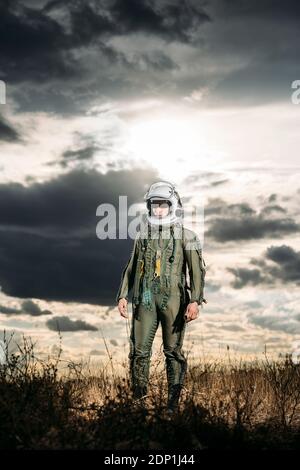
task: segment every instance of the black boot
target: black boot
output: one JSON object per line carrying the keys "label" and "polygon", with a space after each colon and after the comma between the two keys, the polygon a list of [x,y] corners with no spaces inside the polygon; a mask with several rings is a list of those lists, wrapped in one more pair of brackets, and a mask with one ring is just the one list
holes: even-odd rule
{"label": "black boot", "polygon": [[135,385],[133,388],[133,399],[139,399],[143,397],[147,394],[147,387],[145,386]]}
{"label": "black boot", "polygon": [[168,395],[167,412],[171,414],[178,412],[179,407],[178,404],[182,388],[182,384],[174,384],[176,385],[172,385],[169,389]]}

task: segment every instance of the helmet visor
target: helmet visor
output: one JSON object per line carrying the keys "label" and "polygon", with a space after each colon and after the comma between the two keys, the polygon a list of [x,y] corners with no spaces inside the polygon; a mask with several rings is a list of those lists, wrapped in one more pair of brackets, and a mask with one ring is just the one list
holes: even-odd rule
{"label": "helmet visor", "polygon": [[171,202],[167,200],[161,199],[151,199],[150,202],[150,204],[152,208],[156,207],[163,208],[169,208],[171,206]]}
{"label": "helmet visor", "polygon": [[169,215],[170,209],[171,204],[170,201],[162,199],[156,199],[154,198],[150,200],[150,213],[155,216],[161,218],[166,216]]}

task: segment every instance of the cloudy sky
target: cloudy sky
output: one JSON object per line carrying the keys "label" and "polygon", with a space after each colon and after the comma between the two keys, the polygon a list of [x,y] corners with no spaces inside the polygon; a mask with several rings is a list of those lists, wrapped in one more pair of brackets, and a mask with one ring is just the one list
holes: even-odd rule
{"label": "cloudy sky", "polygon": [[[228,344],[233,351],[260,355],[265,348],[276,353],[291,352],[300,336],[299,286],[300,282],[300,189],[299,142],[300,106],[292,101],[292,82],[300,79],[299,47],[300,6],[298,1],[262,0],[125,0],[71,1],[3,0],[0,7],[0,75],[2,94],[0,108],[0,319],[1,331],[14,332],[17,339],[24,333],[35,339],[41,354],[55,352],[58,344],[58,324],[62,334],[65,355],[105,357],[104,336],[112,352],[125,355],[128,349],[128,323],[119,317],[115,304],[121,273],[132,248],[132,239],[101,240],[96,236],[97,206],[107,202],[118,209],[119,195],[127,195],[129,205],[141,202],[146,189],[154,180],[167,179],[176,184],[185,203],[204,208],[203,252],[207,267],[206,296],[208,303],[201,311],[199,319],[187,325],[186,350],[223,354]],[[161,344],[160,331],[155,343]]]}

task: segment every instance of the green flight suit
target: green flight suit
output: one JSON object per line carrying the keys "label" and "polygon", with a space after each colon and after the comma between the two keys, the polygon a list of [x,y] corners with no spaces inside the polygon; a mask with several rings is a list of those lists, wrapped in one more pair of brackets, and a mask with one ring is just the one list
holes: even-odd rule
{"label": "green flight suit", "polygon": [[[184,319],[184,314],[188,303],[196,302],[200,305],[206,301],[203,297],[204,282],[206,270],[200,241],[195,232],[184,227],[178,222],[162,228],[147,225],[145,230],[140,231],[135,239],[132,252],[128,262],[123,271],[120,285],[116,299],[117,303],[121,298],[129,299],[129,293],[133,288],[133,311],[130,338],[130,350],[129,354],[131,379],[133,389],[140,388],[146,394],[148,383],[150,363],[153,341],[160,322],[162,326],[162,333],[169,393],[174,386],[182,387],[187,369],[187,361],[182,351],[182,347],[186,323]],[[156,261],[158,257],[161,262],[158,276]],[[187,285],[186,272],[188,267],[190,286]]]}

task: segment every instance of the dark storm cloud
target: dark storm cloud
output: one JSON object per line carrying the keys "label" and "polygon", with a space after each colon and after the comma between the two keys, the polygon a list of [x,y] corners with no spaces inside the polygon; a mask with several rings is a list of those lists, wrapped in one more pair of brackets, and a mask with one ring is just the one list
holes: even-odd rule
{"label": "dark storm cloud", "polygon": [[[86,107],[87,103],[99,93],[99,84],[95,85],[93,91],[89,85],[90,80],[89,71],[78,57],[73,54],[76,49],[89,46],[90,39],[85,37],[84,32],[86,25],[85,15],[81,17],[82,25],[81,32],[79,26],[80,13],[88,16],[88,8],[84,6],[84,2],[79,2],[78,20],[74,16],[71,31],[67,31],[66,24],[55,19],[43,12],[39,5],[29,6],[20,1],[12,2],[7,1],[1,3],[0,10],[1,23],[0,28],[0,76],[10,85],[9,93],[17,102],[22,110],[29,111],[37,111],[42,110],[46,112],[71,113]],[[121,58],[119,53],[100,41],[97,45],[98,51],[98,60],[102,61],[102,67],[106,67],[110,61],[117,61]],[[103,77],[102,83],[108,86],[110,82],[108,78]],[[77,1],[73,7],[76,11]]]}
{"label": "dark storm cloud", "polygon": [[155,50],[150,52],[146,53],[139,54],[134,56],[132,61],[130,63],[141,69],[148,69],[158,71],[156,72],[163,71],[169,71],[174,70],[179,68],[178,64],[176,63],[169,57],[163,52],[158,50]]}
{"label": "dark storm cloud", "polygon": [[[291,97],[292,93],[291,84],[295,80],[300,76],[300,67],[295,58],[287,58],[283,57],[273,58],[272,56],[267,58],[263,57],[255,62],[251,60],[250,65],[246,66],[240,70],[232,72],[228,77],[221,79],[219,83],[214,89],[211,95],[211,104],[215,106],[227,106],[233,104],[246,107],[271,103],[282,102],[287,104],[291,103]],[[266,52],[266,54],[271,54],[271,52]]]}
{"label": "dark storm cloud", "polygon": [[272,204],[274,205],[269,205],[264,207],[261,211],[261,214],[268,215],[272,213],[273,212],[277,212],[286,213],[287,211],[286,209],[276,204]]}
{"label": "dark storm cloud", "polygon": [[[108,132],[103,132],[101,135],[101,144],[95,141],[94,136],[90,135],[85,135],[79,132],[74,132],[74,137],[79,143],[75,148],[71,147],[66,150],[62,153],[61,158],[57,160],[51,160],[45,164],[49,166],[59,165],[63,168],[69,167],[71,165],[75,162],[83,162],[92,161],[95,155],[103,154],[107,155],[108,154],[113,155],[114,149],[115,139],[117,138],[117,134],[115,130],[111,130]],[[107,167],[108,166],[115,163],[113,161],[107,163]]]}
{"label": "dark storm cloud", "polygon": [[[265,0],[252,2],[220,0],[205,2],[194,0],[142,0],[62,1],[36,2],[32,0],[15,2],[1,2],[0,51],[0,78],[6,78],[9,83],[23,85],[12,87],[10,92],[22,110],[33,111],[40,110],[66,114],[79,113],[89,108],[95,101],[158,95],[171,98],[187,96],[201,85],[210,90],[202,101],[203,106],[252,105],[284,100],[290,102],[291,82],[300,76],[297,44],[299,39],[299,6],[296,1],[276,2]],[[114,39],[121,37],[129,41],[123,49]],[[188,54],[182,55],[181,44],[189,47]],[[150,39],[139,44],[139,35]]]}
{"label": "dark storm cloud", "polygon": [[63,153],[63,157],[67,159],[83,160],[90,159],[94,154],[97,149],[96,147],[90,146],[79,150],[75,151],[68,150]]}
{"label": "dark storm cloud", "polygon": [[33,316],[47,315],[52,314],[52,312],[48,310],[41,310],[39,306],[34,302],[31,300],[24,300],[21,305],[23,312]]}
{"label": "dark storm cloud", "polygon": [[[201,7],[185,2],[157,3],[135,0],[114,0],[100,2],[86,1],[69,2],[65,1],[51,1],[41,8],[26,6],[26,2],[2,2],[0,7],[1,19],[0,39],[1,67],[8,76],[9,81],[46,80],[56,77],[66,79],[80,75],[80,65],[71,52],[77,48],[86,47],[96,42],[99,48],[110,61],[122,60],[122,54],[103,42],[114,35],[124,35],[140,32],[160,36],[167,40],[191,41],[194,30],[210,19]],[[54,10],[62,13],[55,18],[49,14]]]}
{"label": "dark storm cloud", "polygon": [[264,282],[264,278],[261,273],[259,269],[239,268],[228,268],[228,271],[234,275],[236,279],[235,280],[232,284],[233,287],[238,289],[241,288],[246,285],[254,285],[261,284]]}
{"label": "dark storm cloud", "polygon": [[1,26],[0,29],[0,69],[9,83],[18,82],[23,82],[27,80],[48,80],[54,77],[66,78],[72,76],[76,72],[75,63],[70,56],[64,55],[63,51],[69,49],[72,45],[69,37],[64,31],[63,27],[37,9],[33,9],[22,5],[22,2],[2,1],[0,7]]}
{"label": "dark storm cloud", "polygon": [[[202,24],[210,21],[209,15],[205,12],[201,2],[185,1],[160,1],[152,2],[136,0],[68,1],[51,1],[45,4],[26,0],[17,2],[3,1],[0,7],[0,78],[5,78],[10,85],[10,92],[22,110],[53,112],[64,114],[79,112],[88,108],[90,104],[104,95],[117,97],[134,96],[142,90],[151,92],[154,83],[162,84],[165,72],[181,68],[166,52],[156,47],[145,47],[139,51],[132,48],[125,54],[109,43],[112,38],[122,36],[127,37],[136,34],[157,38],[166,43],[172,42],[193,43],[198,36]],[[156,74],[147,75],[152,69]],[[16,85],[22,82],[22,87]]]}
{"label": "dark storm cloud", "polygon": [[94,326],[82,320],[72,320],[67,316],[57,316],[47,321],[46,324],[49,329],[55,331],[59,331],[63,332],[72,331],[72,332],[77,331],[98,331],[97,327]]}
{"label": "dark storm cloud", "polygon": [[295,251],[292,247],[285,245],[280,246],[272,246],[267,249],[266,255],[266,259],[272,261],[276,266],[272,265],[268,270],[269,274],[285,282],[295,282],[298,284],[300,280],[300,252]]}
{"label": "dark storm cloud", "polygon": [[206,221],[210,228],[206,231],[206,235],[218,242],[224,242],[236,240],[245,240],[265,238],[269,237],[278,238],[283,235],[297,233],[300,229],[300,225],[290,217],[278,217],[276,213],[287,213],[286,209],[276,205],[268,205],[262,208],[260,212],[256,212],[250,205],[246,203],[228,204],[220,198],[210,199],[205,209],[205,214],[209,216],[217,214],[220,217],[211,217]]}
{"label": "dark storm cloud", "polygon": [[213,77],[219,82],[213,91],[210,102],[214,105],[229,105],[236,104],[248,106],[278,101],[291,102],[291,82],[299,77],[300,67],[297,47],[295,47],[299,40],[299,2],[292,0],[284,2],[268,0],[249,2],[245,1],[213,0],[208,11],[214,19],[214,26],[205,37],[207,43],[211,46],[214,56],[222,58],[222,53],[229,57],[235,58],[237,66],[226,74]]}
{"label": "dark storm cloud", "polygon": [[185,42],[192,40],[192,35],[197,28],[204,22],[210,21],[209,17],[201,5],[201,2],[196,3],[188,1],[176,2],[137,0],[110,0],[112,1],[90,2],[79,2],[51,1],[43,8],[43,12],[47,13],[56,8],[60,7],[69,9],[71,20],[73,36],[79,38],[79,43],[86,43],[96,36],[102,36],[106,37],[115,34],[125,35],[131,33],[141,32],[159,36],[168,40],[177,40]]}
{"label": "dark storm cloud", "polygon": [[0,305],[0,313],[7,314],[24,314],[22,313],[28,314],[33,316],[48,315],[53,313],[49,310],[42,310],[36,303],[31,300],[26,300],[21,303],[21,308],[13,308]]}
{"label": "dark storm cloud", "polygon": [[95,214],[97,206],[104,202],[108,202],[117,207],[119,200],[119,195],[128,195],[128,206],[134,202],[139,202],[139,198],[143,196],[144,187],[151,183],[156,177],[156,171],[148,169],[142,170],[134,169],[133,170],[111,171],[103,174],[93,170],[76,170],[58,176],[43,183],[35,182],[28,186],[17,183],[0,184],[0,218],[2,226],[11,226],[25,228],[54,228],[59,232],[69,229],[73,232],[82,228],[95,228]]}
{"label": "dark storm cloud", "polygon": [[251,268],[228,268],[228,270],[236,277],[232,285],[236,288],[241,288],[247,285],[264,285],[291,284],[300,285],[300,252],[298,252],[291,247],[286,245],[268,247],[263,256],[256,258],[252,258],[250,261]]}
{"label": "dark storm cloud", "polygon": [[104,175],[95,171],[73,171],[43,183],[33,183],[27,186],[14,183],[0,185],[0,283],[4,293],[12,296],[41,298],[49,300],[74,301],[108,305],[115,305],[115,297],[120,281],[122,270],[132,249],[133,239],[99,240],[96,235],[96,226],[100,219],[96,214],[97,207],[102,203],[111,203],[116,209],[118,227],[118,213],[119,195],[128,195],[127,204],[140,203],[147,187],[158,177],[155,171],[146,169],[135,170],[110,171]]}
{"label": "dark storm cloud", "polygon": [[300,6],[298,0],[286,0],[284,3],[280,0],[251,0],[251,3],[247,0],[224,0],[215,2],[223,9],[224,15],[227,15],[233,18],[243,16],[247,16],[266,19],[281,20],[288,18],[297,21],[300,15]]}
{"label": "dark storm cloud", "polygon": [[288,234],[296,233],[300,230],[300,225],[290,218],[278,219],[266,219],[260,215],[258,216],[253,216],[246,218],[242,218],[238,219],[234,218],[219,218],[211,222],[210,226],[211,228],[206,232],[206,236],[210,236],[215,240],[219,242],[238,240],[247,240],[264,238],[268,237],[279,238],[283,235]]}
{"label": "dark storm cloud", "polygon": [[0,305],[0,313],[7,314],[14,314],[21,313],[21,309],[8,307],[3,305]]}
{"label": "dark storm cloud", "polygon": [[295,316],[293,314],[292,316],[287,314],[285,319],[281,317],[274,315],[263,316],[261,315],[249,315],[248,318],[249,322],[262,328],[274,331],[282,331],[289,334],[300,334],[300,325]]}
{"label": "dark storm cloud", "polygon": [[[58,165],[63,168],[70,167],[72,168],[73,163],[94,163],[92,161],[95,156],[99,157],[99,155],[110,155],[113,159],[113,155],[117,152],[114,147],[116,147],[116,140],[119,136],[116,128],[112,128],[105,131],[101,131],[101,139],[99,133],[97,137],[102,143],[97,142],[94,135],[90,133],[85,134],[77,131],[73,133],[74,142],[77,143],[63,151],[59,159],[46,162],[46,166],[54,166]],[[107,162],[108,168],[116,163],[112,160]],[[125,159],[123,159],[121,164],[125,163]],[[104,109],[103,113],[105,113]],[[119,167],[120,169],[120,162]]]}
{"label": "dark storm cloud", "polygon": [[91,145],[86,147],[85,147],[78,150],[68,150],[64,152],[63,153],[62,157],[64,159],[59,162],[62,167],[67,167],[70,162],[70,161],[91,160],[98,148],[99,147]]}
{"label": "dark storm cloud", "polygon": [[196,3],[187,1],[177,2],[156,2],[133,0],[117,0],[112,2],[111,13],[120,26],[123,33],[139,31],[147,32],[171,40],[177,40],[185,42],[192,40],[192,33],[203,23],[211,20],[202,7],[200,2]]}
{"label": "dark storm cloud", "polygon": [[8,123],[3,119],[0,114],[0,143],[1,141],[10,142],[16,142],[20,140],[20,137],[18,132]]}

